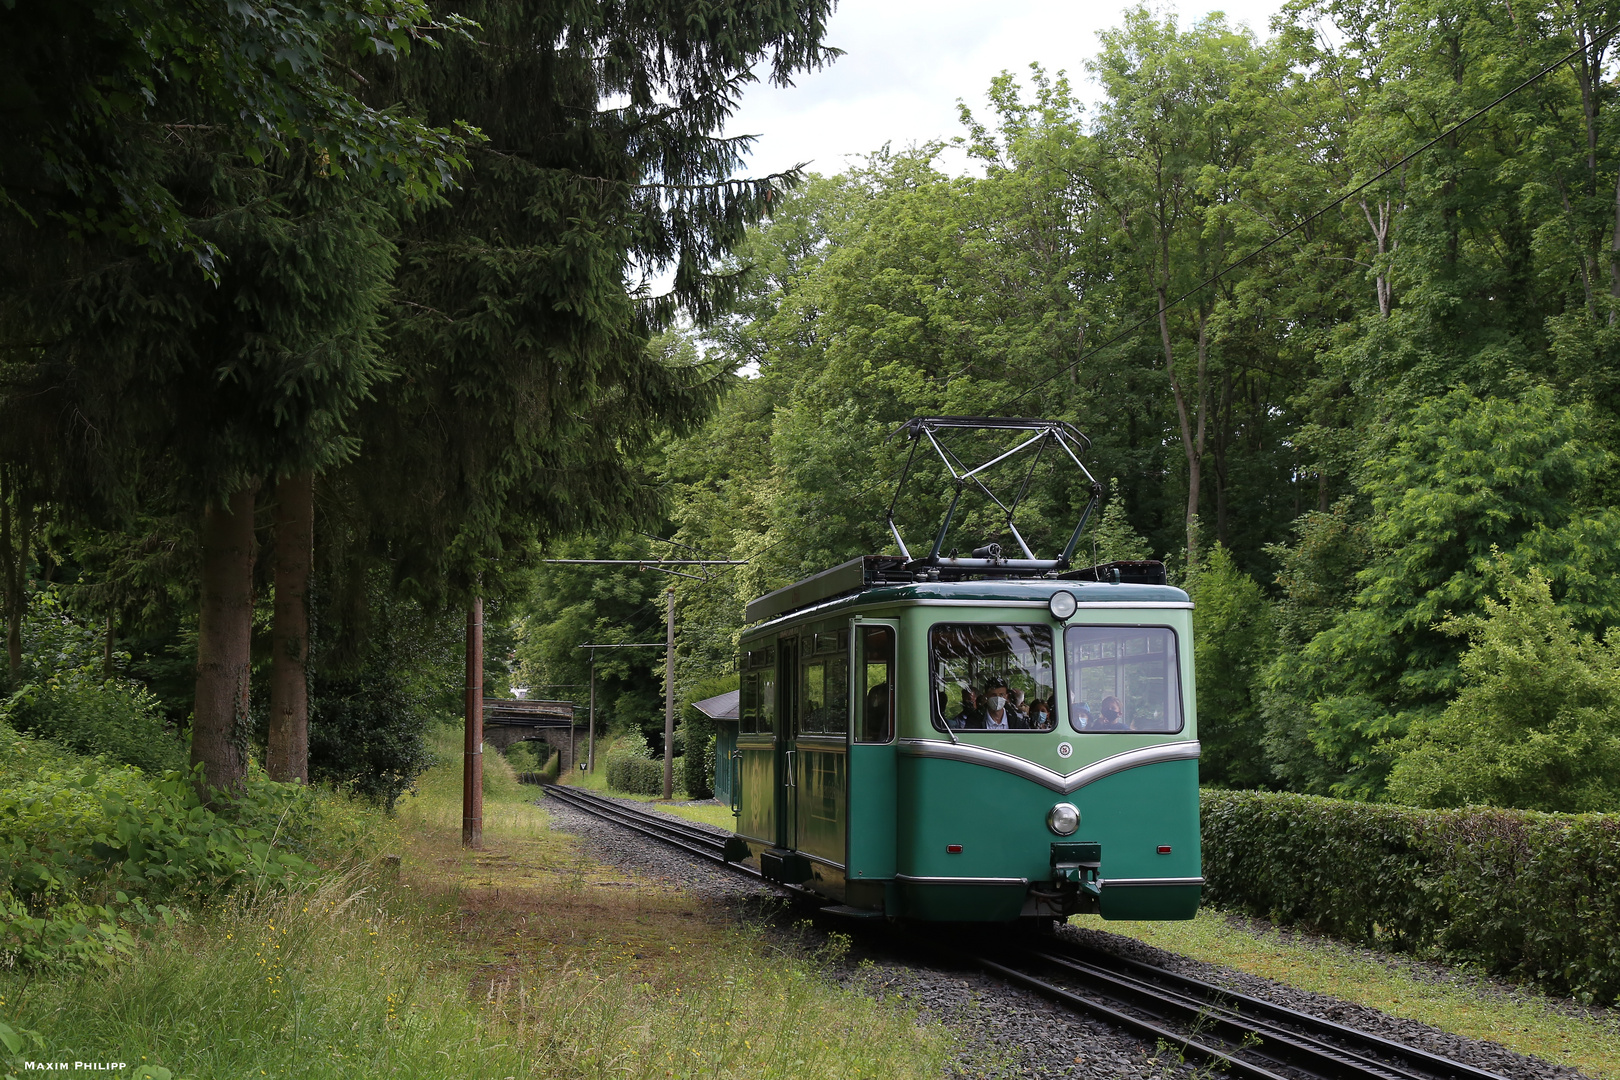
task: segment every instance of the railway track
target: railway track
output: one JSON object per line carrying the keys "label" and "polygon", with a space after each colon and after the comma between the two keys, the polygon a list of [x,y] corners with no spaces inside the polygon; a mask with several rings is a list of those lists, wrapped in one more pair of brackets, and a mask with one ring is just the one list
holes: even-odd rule
{"label": "railway track", "polygon": [[[1138,961],[1061,939],[1008,941],[970,953],[942,949],[938,942],[914,934],[904,937],[909,945],[967,962],[1008,983],[1028,989],[1073,1010],[1084,1012],[1223,1075],[1257,1080],[1506,1080],[1499,1074]],[[640,811],[611,799],[567,787],[547,785],[546,796],[759,880],[756,869],[724,860],[724,840],[710,832]]]}
{"label": "railway track", "polygon": [[721,864],[737,872],[764,880],[758,870],[743,864],[727,862],[723,854],[724,840],[706,830],[672,821],[667,818],[635,810],[616,800],[562,785],[551,784],[542,786],[546,796],[649,837],[682,849],[705,860]]}

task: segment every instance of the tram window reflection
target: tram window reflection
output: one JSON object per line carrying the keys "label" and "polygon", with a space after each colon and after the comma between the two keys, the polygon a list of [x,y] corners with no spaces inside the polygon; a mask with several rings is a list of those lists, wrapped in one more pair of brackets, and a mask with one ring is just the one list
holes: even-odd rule
{"label": "tram window reflection", "polygon": [[743,653],[738,663],[743,669],[740,681],[739,730],[742,734],[769,734],[774,733],[776,706],[775,651],[772,647]]}
{"label": "tram window reflection", "polygon": [[[1050,626],[1003,624],[940,624],[931,628],[930,641],[935,692],[934,728],[980,731],[1051,731],[1055,722],[1049,706],[1055,688],[1052,632]],[[1047,707],[1036,707],[1035,702],[1047,703]]]}
{"label": "tram window reflection", "polygon": [[1183,725],[1175,632],[1165,627],[1071,626],[1065,632],[1065,641],[1071,725],[1078,733],[1131,732],[1178,733]]}
{"label": "tram window reflection", "polygon": [[866,627],[861,629],[860,683],[858,687],[861,713],[855,735],[858,742],[873,743],[888,743],[894,736],[894,696],[893,692],[895,643],[894,630],[888,627]]}
{"label": "tram window reflection", "polygon": [[799,730],[808,733],[826,733],[842,735],[847,727],[848,717],[848,659],[842,656],[814,656],[804,659],[801,668],[803,715]]}

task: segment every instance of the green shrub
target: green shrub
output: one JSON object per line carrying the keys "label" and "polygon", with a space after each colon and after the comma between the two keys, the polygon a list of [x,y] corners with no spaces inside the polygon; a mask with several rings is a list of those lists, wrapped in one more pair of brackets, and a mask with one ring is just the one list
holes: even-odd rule
{"label": "green shrub", "polygon": [[1607,1004],[1620,997],[1620,815],[1563,815],[1500,809],[1425,810],[1282,793],[1205,790],[1202,795],[1203,855],[1207,902],[1291,924],[1303,924],[1358,943],[1476,962],[1495,973],[1537,982],[1552,990]]}
{"label": "green shrub", "polygon": [[31,597],[23,625],[24,663],[13,693],[0,701],[0,720],[20,731],[43,737],[82,755],[106,757],[156,774],[185,767],[187,755],[184,743],[166,724],[160,699],[140,683],[122,678],[107,678],[103,670],[102,642],[97,633],[70,615],[57,588],[49,588]]}
{"label": "green shrub", "polygon": [[[610,789],[629,794],[650,795],[661,795],[663,791],[663,761],[651,759],[651,749],[641,731],[634,730],[616,738],[605,752],[607,784]],[[676,758],[674,765],[677,777],[681,772],[681,760]]]}
{"label": "green shrub", "polygon": [[553,751],[543,767],[539,771],[539,781],[543,784],[555,784],[559,778],[562,756],[559,751]]}
{"label": "green shrub", "polygon": [[425,736],[430,716],[411,692],[403,676],[374,660],[355,674],[336,675],[319,672],[312,678],[309,729],[309,756],[311,781],[333,783],[391,812],[394,803],[434,761]]}
{"label": "green shrub", "polygon": [[1601,640],[1576,628],[1574,612],[1555,603],[1550,582],[1538,570],[1516,575],[1505,556],[1497,557],[1493,582],[1503,600],[1483,599],[1484,614],[1448,620],[1442,627],[1471,641],[1460,663],[1465,683],[1441,716],[1415,725],[1411,733],[1391,745],[1396,757],[1389,784],[1390,796],[1404,803],[1437,808],[1479,804],[1558,812],[1620,811],[1620,631],[1612,630]]}
{"label": "green shrub", "polygon": [[644,758],[621,756],[608,759],[607,767],[608,788],[630,794],[651,795],[661,795],[663,790],[663,762]]}
{"label": "green shrub", "polygon": [[717,766],[717,736],[710,736],[699,749],[703,775],[703,789],[708,794],[702,797],[713,797],[715,790]]}
{"label": "green shrub", "polygon": [[186,767],[186,750],[180,739],[166,727],[158,698],[142,686],[121,680],[99,680],[82,671],[72,671],[25,684],[0,706],[0,718],[19,730],[44,737],[86,756],[101,756],[157,774]]}
{"label": "green shrub", "polygon": [[156,779],[133,767],[79,757],[0,723],[0,966],[107,966],[132,951],[137,937],[233,891],[309,880],[319,874],[317,859],[333,865],[370,854],[379,815],[360,814],[348,798],[269,781],[256,769],[233,799],[213,809],[201,805],[191,775],[174,769]]}

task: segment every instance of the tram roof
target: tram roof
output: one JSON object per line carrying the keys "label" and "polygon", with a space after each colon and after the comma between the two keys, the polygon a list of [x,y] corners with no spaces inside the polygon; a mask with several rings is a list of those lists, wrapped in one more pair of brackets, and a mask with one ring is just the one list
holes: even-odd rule
{"label": "tram roof", "polygon": [[[815,608],[859,600],[873,601],[950,600],[969,602],[1003,600],[1046,601],[1059,590],[1072,592],[1081,608],[1089,604],[1189,604],[1188,593],[1169,585],[1126,581],[1122,583],[1061,577],[1049,578],[972,576],[959,580],[934,580],[902,570],[903,560],[886,556],[863,556],[755,599],[746,606],[745,623],[750,625]],[[1103,568],[1089,568],[1075,573],[1086,574]]]}

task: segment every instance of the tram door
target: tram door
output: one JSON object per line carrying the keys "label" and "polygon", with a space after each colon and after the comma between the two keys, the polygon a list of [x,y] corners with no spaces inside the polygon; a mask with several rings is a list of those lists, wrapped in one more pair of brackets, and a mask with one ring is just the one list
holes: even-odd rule
{"label": "tram door", "polygon": [[791,790],[795,828],[793,848],[819,862],[841,870],[846,860],[846,803],[850,690],[850,635],[848,629],[830,628],[802,632],[799,639],[798,690]]}
{"label": "tram door", "polygon": [[897,657],[898,624],[892,621],[855,620],[851,636],[853,651],[849,764],[848,847],[847,880],[851,883],[888,880],[896,873],[896,815],[897,811],[896,722],[900,702]]}
{"label": "tram door", "polygon": [[744,837],[773,846],[778,842],[778,783],[779,769],[777,650],[775,642],[767,642],[741,656],[740,719],[737,749],[740,767],[736,779],[737,833]]}
{"label": "tram door", "polygon": [[794,846],[797,828],[797,789],[795,773],[796,742],[799,731],[799,689],[797,676],[799,641],[798,637],[784,637],[778,641],[776,674],[778,730],[775,765],[777,806],[775,844],[779,848],[790,848]]}

